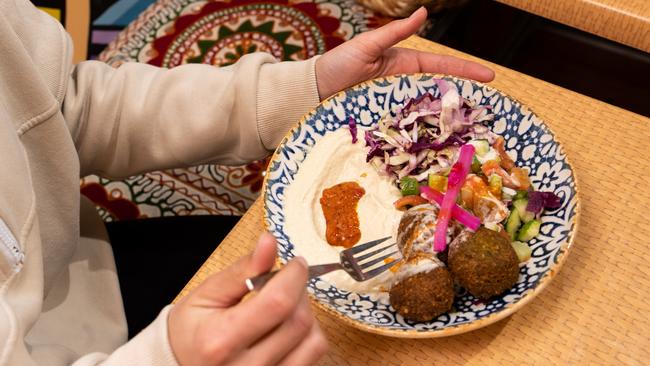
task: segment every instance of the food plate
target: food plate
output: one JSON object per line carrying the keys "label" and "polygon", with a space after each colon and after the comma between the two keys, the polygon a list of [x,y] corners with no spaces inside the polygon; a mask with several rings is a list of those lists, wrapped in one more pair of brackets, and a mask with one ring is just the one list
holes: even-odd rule
{"label": "food plate", "polygon": [[280,262],[287,263],[304,243],[294,243],[285,230],[285,215],[292,207],[286,207],[285,193],[292,183],[301,166],[316,144],[325,136],[348,126],[349,117],[354,118],[360,128],[370,128],[389,112],[402,105],[406,100],[430,93],[437,97],[441,95],[435,80],[441,78],[456,85],[462,97],[481,105],[490,105],[495,117],[490,129],[505,138],[507,150],[518,166],[528,168],[533,185],[536,189],[553,192],[561,199],[561,208],[543,214],[540,234],[528,244],[532,249],[532,258],[520,266],[519,279],[515,286],[501,295],[480,301],[469,294],[462,294],[455,299],[453,310],[425,323],[406,320],[391,307],[386,294],[346,291],[321,278],[310,280],[307,292],[314,298],[317,305],[343,322],[366,331],[394,337],[421,338],[440,337],[463,333],[491,324],[515,312],[535,297],[557,274],[568,255],[578,223],[579,211],[576,178],[561,145],[544,122],[528,108],[509,96],[487,85],[459,78],[428,74],[413,74],[376,79],[358,85],[330,97],[308,114],[287,135],[278,147],[270,163],[265,177],[264,198],[265,227],[277,238]]}

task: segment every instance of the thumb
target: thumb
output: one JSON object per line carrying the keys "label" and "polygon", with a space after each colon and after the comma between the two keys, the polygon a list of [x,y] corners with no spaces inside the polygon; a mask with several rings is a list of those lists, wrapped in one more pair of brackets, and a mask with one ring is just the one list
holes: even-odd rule
{"label": "thumb", "polygon": [[407,18],[393,21],[375,30],[363,33],[356,38],[367,47],[372,47],[373,56],[378,56],[385,50],[395,45],[401,41],[416,33],[419,28],[423,25],[427,18],[427,11],[425,7],[421,7],[413,13]]}
{"label": "thumb", "polygon": [[276,240],[270,233],[264,233],[261,236],[255,249],[251,254],[240,259],[235,263],[222,271],[215,274],[207,278],[196,290],[197,295],[201,300],[201,305],[205,306],[225,308],[239,303],[243,296],[247,294],[248,290],[245,284],[245,279],[270,271],[274,265],[276,252]]}

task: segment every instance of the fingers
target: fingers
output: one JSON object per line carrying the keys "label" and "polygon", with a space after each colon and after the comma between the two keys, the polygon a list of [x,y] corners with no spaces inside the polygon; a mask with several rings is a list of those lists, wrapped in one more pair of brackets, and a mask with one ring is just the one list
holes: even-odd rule
{"label": "fingers", "polygon": [[[419,72],[424,72],[448,74],[471,79],[483,82],[488,82],[493,80],[495,75],[494,71],[487,67],[475,62],[445,55],[438,55],[430,53],[408,50],[408,52],[413,52],[417,58],[417,63],[419,66]],[[405,51],[404,49],[397,49],[399,53]]]}
{"label": "fingers", "polygon": [[320,328],[317,321],[315,322],[308,335],[298,346],[298,347],[283,359],[279,364],[282,366],[292,366],[313,365],[323,356],[327,353],[329,347],[327,341]]}
{"label": "fingers", "polygon": [[240,347],[246,347],[261,338],[276,327],[286,321],[295,311],[304,295],[307,278],[307,265],[302,257],[292,261],[273,277],[257,295],[227,310],[224,314],[225,321],[229,330],[229,338],[236,341]]}
{"label": "fingers", "polygon": [[271,270],[275,262],[277,247],[276,241],[272,234],[268,233],[263,233],[260,237],[257,247],[252,254],[251,265],[251,271],[255,272],[255,275],[261,274]]}
{"label": "fingers", "polygon": [[358,42],[363,43],[365,47],[369,47],[373,56],[379,56],[385,50],[393,46],[403,40],[416,33],[419,28],[423,25],[427,18],[427,10],[423,7],[421,7],[407,18],[391,22],[381,28],[371,31],[363,33],[356,38]]}
{"label": "fingers", "polygon": [[245,283],[246,279],[269,271],[273,266],[276,253],[276,242],[274,237],[268,233],[262,234],[254,251],[251,255],[242,258],[234,264],[222,271],[206,279],[196,291],[200,295],[194,300],[202,303],[195,305],[223,308],[229,307],[238,303],[244,295],[248,293]]}
{"label": "fingers", "polygon": [[297,309],[291,314],[290,318],[275,329],[269,334],[252,346],[236,363],[247,365],[263,364],[268,365],[275,365],[300,344],[303,339],[310,333],[316,322],[311,311],[307,294],[303,291],[303,296]]}

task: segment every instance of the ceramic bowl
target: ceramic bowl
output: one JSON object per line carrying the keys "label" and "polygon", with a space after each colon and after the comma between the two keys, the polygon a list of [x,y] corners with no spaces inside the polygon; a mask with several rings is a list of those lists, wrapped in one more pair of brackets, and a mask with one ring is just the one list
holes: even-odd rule
{"label": "ceramic bowl", "polygon": [[513,313],[530,301],[557,275],[571,248],[579,214],[576,178],[561,145],[545,123],[528,108],[517,101],[492,87],[472,81],[451,77],[421,74],[381,78],[363,83],[330,97],[303,118],[287,135],[278,147],[267,170],[264,192],[264,212],[266,228],[278,239],[280,260],[285,263],[295,255],[296,244],[284,231],[284,191],[291,183],[311,149],[323,136],[347,125],[349,116],[354,117],[360,126],[371,127],[386,114],[409,99],[428,92],[436,96],[440,94],[435,81],[436,77],[443,78],[455,84],[463,97],[482,105],[491,105],[495,118],[491,126],[492,130],[505,138],[507,151],[514,158],[517,166],[529,168],[532,183],[536,190],[551,191],[561,198],[562,208],[544,213],[540,235],[528,243],[532,248],[532,258],[520,268],[519,279],[515,286],[501,295],[481,302],[468,293],[461,293],[456,297],[452,311],[424,323],[407,321],[390,306],[387,294],[365,294],[345,291],[319,278],[311,280],[308,285],[308,291],[317,305],[343,322],[369,332],[398,337],[422,338],[447,336],[477,329],[497,321]]}

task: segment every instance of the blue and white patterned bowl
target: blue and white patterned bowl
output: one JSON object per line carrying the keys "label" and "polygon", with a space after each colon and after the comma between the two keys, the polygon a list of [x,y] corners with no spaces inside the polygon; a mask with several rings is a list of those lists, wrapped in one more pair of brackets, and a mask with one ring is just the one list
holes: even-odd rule
{"label": "blue and white patterned bowl", "polygon": [[[544,214],[540,235],[529,243],[533,249],[531,260],[521,267],[518,283],[507,292],[486,302],[479,301],[469,294],[456,297],[453,310],[427,323],[410,322],[398,315],[388,302],[387,297],[343,291],[320,279],[310,280],[308,291],[319,307],[346,323],[369,332],[398,337],[421,338],[449,336],[480,328],[508,316],[526,304],[542,290],[558,272],[567,256],[577,228],[579,212],[576,178],[560,144],[549,129],[533,112],[510,97],[491,87],[471,81],[446,76],[441,77],[456,84],[463,97],[482,105],[491,105],[496,116],[491,128],[494,132],[503,136],[509,153],[515,153],[517,166],[528,168],[533,185],[537,190],[552,191],[562,199],[562,208]],[[264,192],[265,227],[278,239],[280,261],[285,263],[295,255],[294,246],[284,229],[284,190],[290,185],[312,147],[325,135],[346,125],[351,115],[363,126],[370,127],[396,106],[427,92],[440,96],[434,74],[416,74],[382,78],[363,83],[331,97],[323,102],[288,133],[277,149],[267,171]]]}

